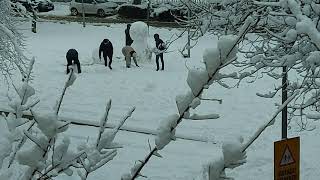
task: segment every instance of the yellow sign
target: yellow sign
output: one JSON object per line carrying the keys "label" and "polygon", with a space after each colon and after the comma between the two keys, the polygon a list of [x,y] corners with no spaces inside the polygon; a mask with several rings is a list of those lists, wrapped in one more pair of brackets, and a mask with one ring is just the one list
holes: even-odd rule
{"label": "yellow sign", "polygon": [[300,138],[298,137],[294,137],[296,138],[287,139],[275,142],[274,143],[274,180],[299,180],[300,158]]}

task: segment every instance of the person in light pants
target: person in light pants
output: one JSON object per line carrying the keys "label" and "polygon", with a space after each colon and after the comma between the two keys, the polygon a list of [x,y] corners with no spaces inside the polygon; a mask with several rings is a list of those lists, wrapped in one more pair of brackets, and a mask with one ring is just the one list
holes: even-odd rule
{"label": "person in light pants", "polygon": [[137,55],[133,48],[130,46],[126,46],[122,48],[122,53],[125,57],[126,65],[127,68],[130,68],[131,66],[131,57],[132,57],[134,62],[137,67],[139,67],[137,63],[136,58]]}

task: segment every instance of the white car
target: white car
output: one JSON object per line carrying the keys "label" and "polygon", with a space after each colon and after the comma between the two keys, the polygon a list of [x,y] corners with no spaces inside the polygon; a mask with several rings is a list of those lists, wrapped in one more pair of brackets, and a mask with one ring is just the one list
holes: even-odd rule
{"label": "white car", "polygon": [[85,14],[96,14],[101,17],[105,17],[103,16],[110,14],[114,14],[116,11],[117,6],[118,8],[118,4],[104,0],[72,0],[70,3],[70,7],[71,15],[75,16],[84,11]]}

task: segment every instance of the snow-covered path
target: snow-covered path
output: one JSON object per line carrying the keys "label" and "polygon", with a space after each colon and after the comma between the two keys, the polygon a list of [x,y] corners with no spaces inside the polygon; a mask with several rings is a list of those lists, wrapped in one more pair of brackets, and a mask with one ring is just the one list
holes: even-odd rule
{"label": "snow-covered path", "polygon": [[[85,28],[75,23],[54,23],[40,22],[37,35],[25,30],[28,56],[36,56],[33,85],[36,90],[36,94],[41,101],[35,109],[43,113],[50,111],[59,95],[66,77],[65,72],[65,54],[70,47],[78,50],[83,72],[78,77],[74,84],[67,92],[62,105],[61,116],[83,119],[98,122],[103,113],[108,99],[112,98],[112,107],[110,113],[110,123],[116,123],[132,106],[136,106],[136,110],[125,125],[148,129],[155,131],[160,121],[172,113],[177,113],[175,98],[177,94],[186,92],[189,88],[186,83],[187,73],[185,61],[176,50],[186,42],[186,38],[179,39],[170,47],[173,52],[165,54],[165,71],[156,73],[154,59],[151,63],[143,62],[140,68],[133,67],[127,70],[120,50],[124,44],[124,24],[105,26],[95,26],[89,25]],[[205,95],[212,98],[222,98],[224,103],[210,102],[205,102],[197,109],[197,113],[219,113],[221,118],[208,121],[184,121],[178,126],[177,133],[204,138],[218,143],[217,145],[206,143],[177,140],[160,152],[165,158],[153,157],[149,164],[143,170],[143,174],[154,180],[183,180],[195,178],[201,169],[201,164],[214,158],[221,156],[221,142],[229,138],[235,138],[241,135],[246,139],[271,116],[275,109],[274,103],[278,100],[268,100],[257,97],[255,93],[259,91],[263,92],[272,87],[273,82],[263,77],[254,84],[243,84],[236,88],[228,90],[214,84]],[[281,139],[279,116],[275,125],[267,130],[248,150],[248,163],[228,173],[238,180],[268,180],[273,178],[273,142]],[[148,149],[148,138],[152,145],[155,137],[126,132],[121,132],[115,140],[125,147],[119,150],[117,157],[103,168],[89,176],[89,179],[118,179],[133,166],[135,160],[143,159]],[[293,122],[289,137],[301,135],[301,179],[315,180],[320,176],[319,165],[319,159],[320,144],[317,140],[320,136],[319,129],[309,132],[298,133]],[[86,65],[92,63],[92,53],[104,38],[110,39],[114,47],[114,55],[113,70],[111,71],[100,64]],[[191,52],[192,57],[186,63],[188,67],[196,66],[201,68],[202,54],[205,48],[215,46],[215,37],[208,35],[200,39],[197,46]],[[86,141],[87,137],[93,140],[96,136],[96,129],[79,126],[71,126],[71,130],[67,132],[74,137],[75,141]],[[174,29],[156,28],[151,27],[150,32],[151,38],[156,31],[165,40],[178,31]],[[4,106],[6,102],[6,88],[2,86],[0,90],[0,101]],[[63,180],[72,178],[64,177]],[[152,37],[150,42],[154,43]],[[24,28],[29,27],[28,23]]]}

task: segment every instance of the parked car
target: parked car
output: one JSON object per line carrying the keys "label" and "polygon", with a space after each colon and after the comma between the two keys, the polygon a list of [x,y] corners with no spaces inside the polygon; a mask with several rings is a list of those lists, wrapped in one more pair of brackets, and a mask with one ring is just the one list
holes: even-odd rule
{"label": "parked car", "polygon": [[54,6],[52,2],[49,0],[35,0],[38,1],[38,11],[41,12],[47,12],[53,10],[54,10]]}
{"label": "parked car", "polygon": [[[72,0],[70,3],[70,7],[71,15],[75,16],[84,11],[85,14],[95,14],[99,16],[99,17],[103,17],[107,15],[114,14],[116,13],[116,9],[118,6],[118,4],[104,0]],[[82,3],[83,1],[83,5]]]}
{"label": "parked car", "polygon": [[[34,11],[43,12],[47,12],[55,9],[53,3],[49,0],[11,0],[11,2],[15,3],[19,3],[23,6],[24,6],[27,11],[32,12],[34,9]],[[14,5],[13,3],[12,6]]]}

